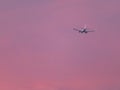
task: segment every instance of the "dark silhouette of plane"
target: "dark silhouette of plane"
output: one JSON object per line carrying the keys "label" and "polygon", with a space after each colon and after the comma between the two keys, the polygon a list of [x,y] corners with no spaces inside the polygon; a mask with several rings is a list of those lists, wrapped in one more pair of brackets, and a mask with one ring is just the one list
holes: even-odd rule
{"label": "dark silhouette of plane", "polygon": [[84,27],[79,29],[73,28],[73,30],[80,32],[78,33],[83,33],[94,32],[94,30],[89,30],[85,24]]}

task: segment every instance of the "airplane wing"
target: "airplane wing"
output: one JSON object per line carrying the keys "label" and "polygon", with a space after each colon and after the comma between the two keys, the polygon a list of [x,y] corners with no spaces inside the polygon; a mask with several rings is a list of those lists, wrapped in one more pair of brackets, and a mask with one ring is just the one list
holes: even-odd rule
{"label": "airplane wing", "polygon": [[94,30],[90,30],[92,31],[86,31],[89,32],[94,32]]}
{"label": "airplane wing", "polygon": [[73,28],[73,30],[80,31],[79,29]]}

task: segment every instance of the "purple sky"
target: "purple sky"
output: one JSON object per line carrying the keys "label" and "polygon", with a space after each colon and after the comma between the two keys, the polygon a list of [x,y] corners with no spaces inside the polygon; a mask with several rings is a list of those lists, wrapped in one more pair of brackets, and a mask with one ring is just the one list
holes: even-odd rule
{"label": "purple sky", "polygon": [[[120,26],[120,10],[119,0],[0,0],[0,90],[119,90],[120,88]],[[73,26],[74,27],[78,28],[83,26],[85,23],[89,28],[97,30],[94,33],[80,34],[72,30]]]}

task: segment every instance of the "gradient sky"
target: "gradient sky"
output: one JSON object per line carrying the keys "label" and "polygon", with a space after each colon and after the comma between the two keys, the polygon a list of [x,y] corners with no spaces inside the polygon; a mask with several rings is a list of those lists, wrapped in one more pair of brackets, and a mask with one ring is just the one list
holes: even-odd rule
{"label": "gradient sky", "polygon": [[[0,0],[0,90],[120,90],[120,28],[120,0]],[[94,33],[80,34],[72,30],[73,27],[79,28],[85,24],[87,24],[88,27],[96,30]]]}

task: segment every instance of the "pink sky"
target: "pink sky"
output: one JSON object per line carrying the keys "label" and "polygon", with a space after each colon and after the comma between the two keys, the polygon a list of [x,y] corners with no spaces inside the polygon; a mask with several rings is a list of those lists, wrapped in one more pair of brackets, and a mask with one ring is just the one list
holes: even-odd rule
{"label": "pink sky", "polygon": [[[119,0],[0,0],[0,90],[119,90],[120,88],[120,30],[120,9]],[[87,24],[89,28],[97,30],[94,33],[80,34],[72,30],[73,26],[79,28],[85,24]]]}

